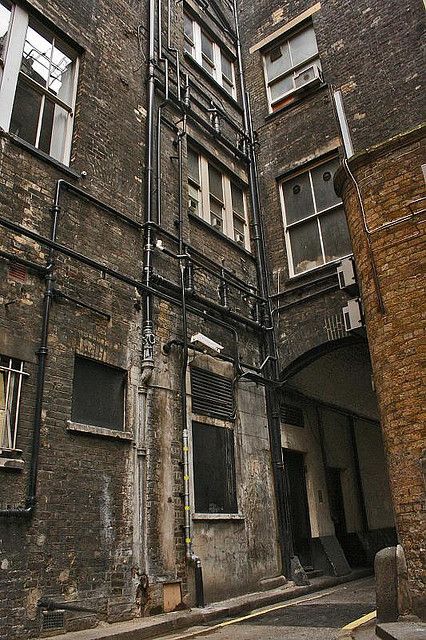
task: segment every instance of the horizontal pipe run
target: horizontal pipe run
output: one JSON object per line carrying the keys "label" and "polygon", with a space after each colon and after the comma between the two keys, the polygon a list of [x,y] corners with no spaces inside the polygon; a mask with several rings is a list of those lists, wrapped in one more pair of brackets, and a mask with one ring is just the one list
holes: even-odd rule
{"label": "horizontal pipe run", "polygon": [[295,306],[315,297],[321,295],[330,291],[339,290],[339,283],[334,284],[329,286],[330,287],[325,287],[319,290],[297,299],[286,304],[280,306],[272,310],[272,316],[291,307]]}
{"label": "horizontal pipe run", "polygon": [[284,297],[287,295],[299,290],[303,287],[304,288],[311,286],[315,286],[316,284],[332,278],[337,278],[337,271],[332,272],[334,273],[329,273],[326,275],[319,277],[314,280],[305,282],[306,283],[301,283],[285,289],[274,294],[270,295],[271,300]]}
{"label": "horizontal pipe run", "polygon": [[[0,215],[0,224],[8,229],[25,236],[40,244],[44,245],[78,261],[98,271],[100,271],[140,291],[150,293],[172,304],[179,305],[179,301],[157,288],[149,287],[141,282],[129,276],[125,275],[71,249],[61,244],[48,239],[5,218]],[[227,312],[217,304],[199,297],[198,298],[199,303],[204,304],[211,309],[223,315],[225,313],[230,318],[256,331],[260,331],[264,328],[257,323],[234,312]],[[181,288],[177,285],[157,276],[163,283],[179,293]]]}
{"label": "horizontal pipe run", "polygon": [[97,308],[74,297],[64,293],[57,289],[53,289],[53,296],[59,298],[66,300],[75,304],[76,305],[86,309],[94,313],[103,317],[109,321],[111,319],[111,315]]}
{"label": "horizontal pipe run", "polygon": [[64,189],[77,195],[88,202],[95,205],[99,208],[119,219],[135,229],[141,230],[143,229],[143,225],[104,202],[80,188],[64,180],[58,180],[55,200],[55,204],[59,205],[60,190]]}
{"label": "horizontal pipe run", "polygon": [[0,257],[5,259],[11,262],[16,262],[24,266],[29,269],[37,272],[43,275],[46,271],[46,266],[40,265],[16,255],[10,253],[2,250],[0,250]]}

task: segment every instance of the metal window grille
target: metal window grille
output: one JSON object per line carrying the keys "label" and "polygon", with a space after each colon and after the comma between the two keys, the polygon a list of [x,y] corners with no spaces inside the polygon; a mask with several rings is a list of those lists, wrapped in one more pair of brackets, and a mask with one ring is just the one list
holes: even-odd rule
{"label": "metal window grille", "polygon": [[280,408],[280,421],[283,423],[288,424],[293,426],[304,427],[304,416],[303,411],[301,408],[289,405],[285,403],[281,403]]}
{"label": "metal window grille", "polygon": [[24,369],[24,362],[11,358],[0,356],[0,449],[16,449],[17,432],[19,419],[19,414],[22,386],[23,378],[29,375]]}
{"label": "metal window grille", "polygon": [[43,631],[50,630],[59,629],[63,629],[65,624],[64,614],[64,610],[43,610],[42,613],[41,625]]}
{"label": "metal window grille", "polygon": [[234,412],[234,392],[232,380],[213,373],[207,370],[192,367],[191,372],[192,404],[192,410],[194,414],[205,415],[226,420],[232,420]]}

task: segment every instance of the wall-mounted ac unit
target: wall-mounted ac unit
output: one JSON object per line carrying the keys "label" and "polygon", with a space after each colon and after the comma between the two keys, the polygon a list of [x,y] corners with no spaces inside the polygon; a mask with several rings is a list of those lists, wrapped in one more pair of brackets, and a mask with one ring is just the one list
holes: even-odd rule
{"label": "wall-mounted ac unit", "polygon": [[211,224],[213,225],[211,226],[221,229],[222,227],[222,220],[221,220],[218,218],[212,218]]}
{"label": "wall-mounted ac unit", "polygon": [[295,89],[299,90],[307,88],[308,86],[319,85],[323,83],[322,73],[318,65],[314,64],[304,69],[294,76]]}
{"label": "wall-mounted ac unit", "polygon": [[352,257],[348,257],[343,259],[337,267],[337,272],[339,284],[340,289],[355,293],[358,287],[355,269],[354,262]]}
{"label": "wall-mounted ac unit", "polygon": [[361,306],[361,302],[359,298],[356,298],[348,300],[347,306],[342,309],[345,328],[347,332],[355,331],[363,328],[364,324],[362,310]]}

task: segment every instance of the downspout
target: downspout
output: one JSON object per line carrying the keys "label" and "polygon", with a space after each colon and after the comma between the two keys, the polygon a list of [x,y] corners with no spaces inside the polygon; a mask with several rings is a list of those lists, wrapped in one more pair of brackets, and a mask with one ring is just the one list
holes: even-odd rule
{"label": "downspout", "polygon": [[[269,295],[267,268],[258,189],[258,177],[257,164],[254,146],[254,136],[248,95],[246,91],[243,70],[242,50],[239,27],[237,0],[233,0],[238,65],[240,72],[240,85],[243,107],[245,136],[248,142],[250,191],[253,210],[253,218],[254,240],[258,259],[257,264],[259,291],[260,296],[266,300],[266,312],[270,325],[267,330],[264,342],[264,356],[271,355],[269,365],[270,377],[274,380],[279,380],[278,351],[275,338],[272,317],[271,301]],[[279,409],[273,389],[267,384],[265,391],[275,494],[277,505],[278,527],[282,564],[285,575],[292,575],[292,561],[294,554],[291,530],[288,481],[283,460],[279,414]],[[291,577],[296,578],[296,574]]]}
{"label": "downspout", "polygon": [[185,552],[187,561],[193,563],[195,567],[195,595],[197,607],[205,607],[201,558],[193,551],[190,488],[190,467],[188,417],[187,404],[187,386],[186,381],[188,361],[187,311],[186,304],[186,285],[187,257],[183,240],[183,138],[186,134],[186,118],[184,114],[182,129],[177,135],[178,157],[178,182],[179,186],[178,195],[179,262],[181,286],[182,330],[182,361],[180,381],[180,391],[182,426],[183,475],[184,485],[184,530]]}
{"label": "downspout", "polygon": [[[149,0],[149,52],[148,75],[148,98],[147,121],[147,153],[146,176],[146,205],[145,222],[152,222],[153,178],[153,146],[154,110],[155,86],[155,0]],[[142,365],[144,382],[147,382],[151,374],[154,363],[154,347],[155,337],[153,329],[153,299],[151,293],[145,291],[143,295],[143,325],[142,330],[143,352],[143,360]],[[149,224],[145,227],[143,281],[146,286],[150,288],[152,271],[152,255],[153,245],[152,228]]]}
{"label": "downspout", "polygon": [[[42,324],[40,344],[37,354],[38,360],[33,429],[33,434],[30,469],[29,471],[28,490],[25,506],[9,509],[0,510],[0,516],[8,517],[15,516],[15,517],[32,515],[36,506],[37,496],[37,483],[42,415],[48,344],[50,313],[53,299],[54,265],[54,251],[51,246],[48,255],[45,272],[45,290],[43,302]],[[60,208],[58,204],[60,186],[58,182],[56,189],[54,205],[51,210],[53,215],[51,233],[51,241],[56,240]]]}

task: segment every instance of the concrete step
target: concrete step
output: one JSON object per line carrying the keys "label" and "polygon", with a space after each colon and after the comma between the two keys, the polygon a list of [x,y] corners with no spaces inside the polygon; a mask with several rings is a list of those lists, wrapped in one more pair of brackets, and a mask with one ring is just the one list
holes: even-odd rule
{"label": "concrete step", "polygon": [[396,622],[392,623],[379,623],[376,627],[376,636],[382,640],[426,640],[426,624],[419,622]]}

